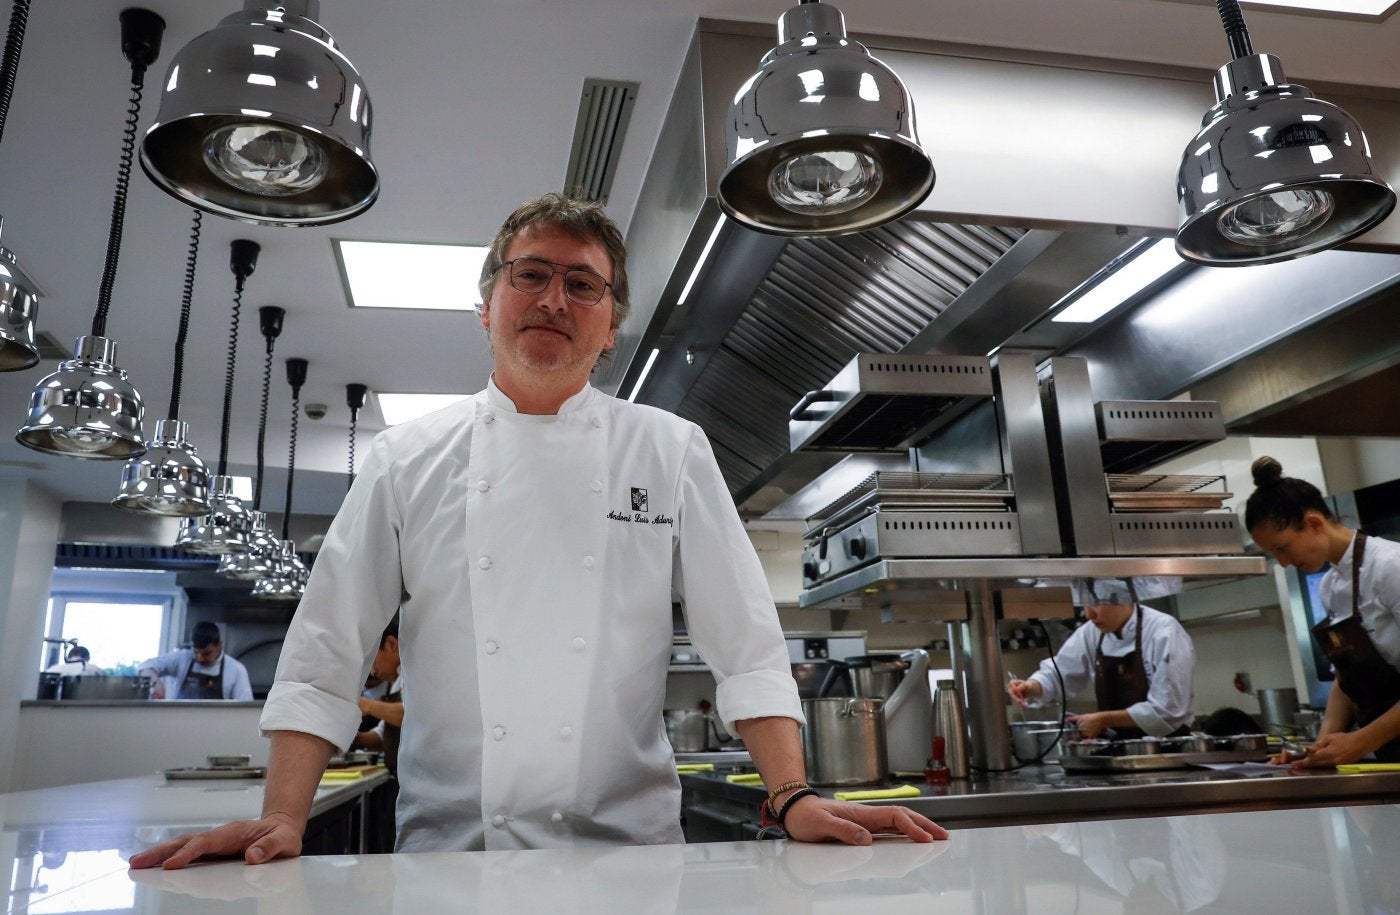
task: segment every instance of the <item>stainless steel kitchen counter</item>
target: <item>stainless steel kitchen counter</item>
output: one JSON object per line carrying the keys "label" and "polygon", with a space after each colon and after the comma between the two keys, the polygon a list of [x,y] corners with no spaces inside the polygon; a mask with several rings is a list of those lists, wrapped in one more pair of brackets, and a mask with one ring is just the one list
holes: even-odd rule
{"label": "stainless steel kitchen counter", "polygon": [[[920,782],[892,782],[863,788],[893,787],[911,783],[920,789],[921,796],[867,803],[906,805],[949,827],[1037,824],[1148,816],[1400,802],[1400,773],[1338,774],[1334,772],[1296,772],[1284,768],[1244,771],[1188,769],[1106,774],[1067,774],[1058,765],[1032,767],[1011,773],[957,780],[941,787]],[[724,771],[681,775],[686,801],[750,811],[756,822],[758,806],[766,796],[763,787],[728,783]],[[861,789],[820,788],[820,793],[830,798],[836,791]]]}

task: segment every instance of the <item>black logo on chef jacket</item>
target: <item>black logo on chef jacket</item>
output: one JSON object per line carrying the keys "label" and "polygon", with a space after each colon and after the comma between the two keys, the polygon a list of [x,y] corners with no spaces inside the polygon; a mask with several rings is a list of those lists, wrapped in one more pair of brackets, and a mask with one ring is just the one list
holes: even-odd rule
{"label": "black logo on chef jacket", "polygon": [[646,488],[630,487],[630,511],[610,510],[606,517],[610,520],[635,524],[660,525],[670,526],[674,524],[674,518],[661,512],[650,514],[648,492]]}

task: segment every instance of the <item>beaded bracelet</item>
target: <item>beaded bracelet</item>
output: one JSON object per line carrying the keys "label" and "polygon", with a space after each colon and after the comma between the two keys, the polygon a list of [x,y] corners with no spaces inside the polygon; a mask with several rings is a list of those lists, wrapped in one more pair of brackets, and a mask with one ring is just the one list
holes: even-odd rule
{"label": "beaded bracelet", "polygon": [[785,827],[785,817],[795,802],[807,796],[818,796],[818,792],[809,786],[798,790],[788,797],[777,813],[776,818],[779,825]]}
{"label": "beaded bracelet", "polygon": [[769,792],[763,808],[774,821],[776,821],[777,815],[775,808],[772,806],[772,802],[775,798],[784,793],[791,790],[811,787],[806,781],[792,781],[778,786]]}

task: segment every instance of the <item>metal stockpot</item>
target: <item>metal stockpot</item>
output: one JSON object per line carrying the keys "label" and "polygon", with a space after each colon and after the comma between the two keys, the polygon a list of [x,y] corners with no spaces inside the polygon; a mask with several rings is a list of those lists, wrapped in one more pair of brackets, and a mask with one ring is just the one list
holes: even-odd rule
{"label": "metal stockpot", "polygon": [[801,701],[807,722],[802,731],[802,742],[809,783],[816,785],[843,786],[877,783],[886,779],[888,767],[882,699],[860,698],[816,698]]}
{"label": "metal stockpot", "polygon": [[668,738],[675,753],[691,753],[702,752],[707,749],[707,720],[705,712],[698,709],[672,709],[662,711]]}
{"label": "metal stockpot", "polygon": [[150,677],[134,676],[66,675],[61,678],[59,699],[72,701],[91,700],[114,701],[145,701],[151,699],[153,683]]}

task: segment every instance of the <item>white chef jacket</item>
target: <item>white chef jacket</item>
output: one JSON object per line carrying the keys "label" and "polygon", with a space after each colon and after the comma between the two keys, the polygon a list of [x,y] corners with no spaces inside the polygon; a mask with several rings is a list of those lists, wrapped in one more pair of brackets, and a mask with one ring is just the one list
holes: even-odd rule
{"label": "white chef jacket", "polygon": [[[1140,604],[1142,616],[1142,660],[1149,683],[1147,700],[1130,705],[1126,710],[1139,729],[1151,736],[1166,736],[1192,720],[1192,678],[1195,662],[1194,644],[1179,622],[1171,616]],[[1073,632],[1054,657],[1067,691],[1071,697],[1094,686],[1096,657],[1101,641],[1104,656],[1121,657],[1136,651],[1137,615],[1134,611],[1119,634],[1102,634],[1093,624],[1085,623]],[[1042,695],[1026,702],[1029,707],[1038,707],[1062,699],[1052,662],[1047,658],[1030,678],[1042,685]]]}
{"label": "white chef jacket", "polygon": [[[1400,544],[1368,535],[1359,578],[1361,595],[1358,606],[1362,624],[1380,655],[1393,666],[1400,668]],[[1355,541],[1354,537],[1341,560],[1325,573],[1319,585],[1319,596],[1331,617],[1338,620],[1349,617],[1352,611],[1352,566]]]}
{"label": "white chef jacket", "polygon": [[221,693],[224,700],[253,701],[253,695],[246,667],[239,661],[229,655],[226,648],[210,666],[195,662],[193,649],[182,648],[145,661],[139,666],[138,671],[154,670],[160,678],[173,678],[173,686],[167,689],[167,700],[176,698],[183,683],[191,672],[212,676],[219,674],[221,662],[223,666]]}
{"label": "white chef jacket", "polygon": [[106,671],[92,663],[79,660],[72,661],[62,661],[54,664],[45,670],[45,673],[56,673],[62,675],[68,675],[107,676]]}
{"label": "white chef jacket", "polygon": [[399,770],[398,851],[447,851],[618,843],[680,843],[678,781],[661,714],[672,638],[671,594],[681,595],[691,637],[717,677],[717,709],[725,722],[767,716],[803,717],[769,587],[701,429],[670,414],[610,397],[587,385],[554,415],[521,414],[493,384],[470,399],[376,435],[365,465],[328,532],[288,635],[261,721],[262,730],[297,730],[348,746],[360,717],[356,701],[385,624],[400,609],[401,674],[407,694]]}

